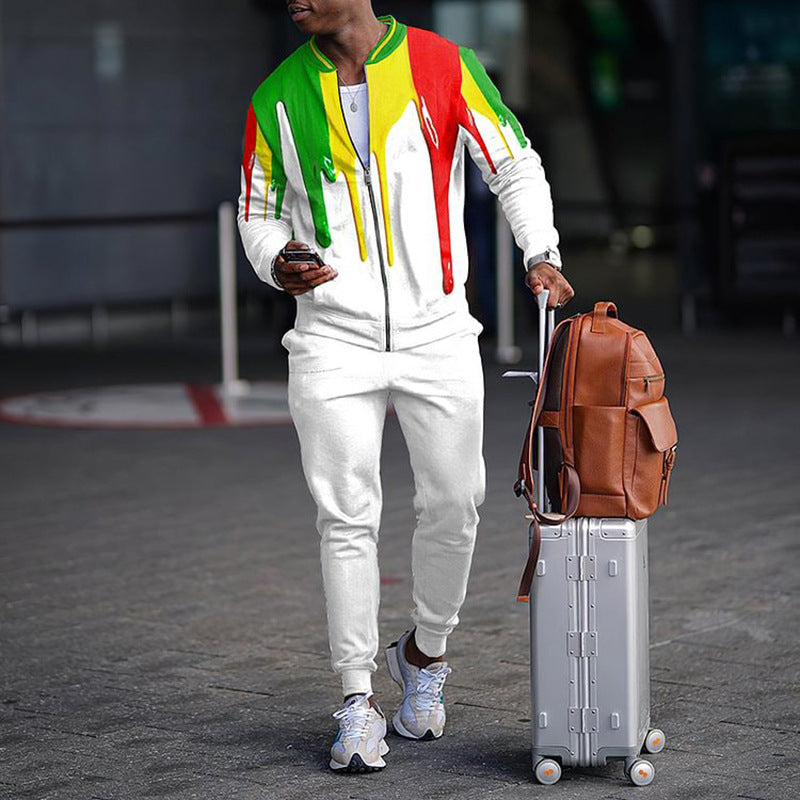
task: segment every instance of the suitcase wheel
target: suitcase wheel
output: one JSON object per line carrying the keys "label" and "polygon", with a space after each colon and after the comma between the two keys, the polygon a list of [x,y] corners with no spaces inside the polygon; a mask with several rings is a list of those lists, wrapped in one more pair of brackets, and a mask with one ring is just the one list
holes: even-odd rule
{"label": "suitcase wheel", "polygon": [[562,772],[560,764],[556,761],[552,759],[542,759],[536,765],[534,770],[535,776],[538,782],[545,785],[551,785],[556,783],[560,779]]}
{"label": "suitcase wheel", "polygon": [[629,771],[628,775],[632,783],[637,786],[645,786],[651,784],[655,776],[655,769],[651,762],[641,759],[634,762]]}
{"label": "suitcase wheel", "polygon": [[665,734],[659,729],[652,729],[647,735],[644,742],[644,751],[650,754],[660,753],[664,749],[665,743]]}

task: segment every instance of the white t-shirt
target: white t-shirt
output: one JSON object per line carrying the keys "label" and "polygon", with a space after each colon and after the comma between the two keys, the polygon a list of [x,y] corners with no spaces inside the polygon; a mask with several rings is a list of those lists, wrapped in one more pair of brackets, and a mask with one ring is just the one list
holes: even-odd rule
{"label": "white t-shirt", "polygon": [[347,127],[356,150],[363,164],[369,164],[369,136],[368,113],[368,95],[366,82],[359,84],[339,87],[342,107]]}

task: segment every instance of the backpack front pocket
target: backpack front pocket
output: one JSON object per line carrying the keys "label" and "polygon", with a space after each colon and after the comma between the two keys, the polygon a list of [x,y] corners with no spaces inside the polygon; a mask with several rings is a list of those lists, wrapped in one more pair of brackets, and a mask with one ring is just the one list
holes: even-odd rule
{"label": "backpack front pocket", "polygon": [[635,450],[633,466],[629,488],[629,504],[632,518],[639,519],[649,516],[667,500],[668,488],[674,462],[678,438],[676,427],[666,398],[662,396],[659,400],[631,409],[631,429],[635,431]]}

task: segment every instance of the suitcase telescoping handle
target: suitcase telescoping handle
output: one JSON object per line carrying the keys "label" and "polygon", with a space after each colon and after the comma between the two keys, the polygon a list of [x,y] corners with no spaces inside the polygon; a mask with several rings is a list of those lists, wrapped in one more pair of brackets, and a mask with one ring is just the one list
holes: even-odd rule
{"label": "suitcase telescoping handle", "polygon": [[[539,342],[537,391],[530,422],[523,446],[518,479],[513,490],[519,496],[524,496],[530,508],[532,521],[529,553],[517,593],[517,601],[528,602],[541,546],[541,524],[558,525],[575,515],[580,497],[580,483],[576,471],[568,464],[563,464],[566,508],[559,514],[548,513],[545,485],[544,428],[537,423],[545,401],[549,349],[555,326],[555,310],[548,308],[549,291],[543,290],[536,298],[539,311]],[[534,481],[531,460],[535,433],[538,469]]]}
{"label": "suitcase telescoping handle", "polygon": [[[536,296],[536,300],[539,311],[538,320],[538,371],[534,373],[525,371],[507,371],[502,375],[507,378],[526,377],[531,378],[538,389],[543,376],[546,357],[555,326],[555,309],[547,307],[550,291],[546,289]],[[537,426],[536,431],[537,463],[540,467],[536,472],[537,491],[536,502],[537,507],[543,511],[547,510],[547,504],[543,469],[544,461],[544,432],[542,426]],[[531,406],[535,404],[538,392],[536,391]]]}
{"label": "suitcase telescoping handle", "polygon": [[[550,291],[545,289],[536,296],[536,302],[539,310],[538,319],[538,371],[534,373],[527,371],[507,371],[503,374],[503,378],[531,378],[538,390],[538,388],[543,375],[546,356],[555,326],[555,309],[547,307]],[[544,460],[544,429],[540,426],[536,429],[537,435],[537,463],[540,468],[536,471],[537,489],[536,503],[539,509],[546,510],[546,500],[545,483],[543,470]],[[532,408],[535,403],[538,392],[534,392],[534,399],[531,404]]]}

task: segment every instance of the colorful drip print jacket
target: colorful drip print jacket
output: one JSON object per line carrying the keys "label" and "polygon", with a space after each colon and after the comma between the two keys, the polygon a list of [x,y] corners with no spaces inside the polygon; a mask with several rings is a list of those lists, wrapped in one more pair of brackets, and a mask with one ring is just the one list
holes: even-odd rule
{"label": "colorful drip print jacket", "polygon": [[527,264],[529,258],[557,246],[550,192],[538,155],[471,50],[459,47],[432,33],[403,25],[390,16],[381,18],[390,28],[374,48],[365,66],[369,97],[370,164],[362,164],[351,142],[342,111],[336,69],[311,40],[288,57],[256,90],[247,117],[238,222],[246,252],[259,278],[275,286],[269,270],[279,250],[292,238],[310,244],[339,275],[298,298],[295,330],[322,335],[381,350],[406,349],[465,331],[480,331],[480,324],[470,316],[465,295],[468,261],[463,215],[465,146],[500,202]]}

